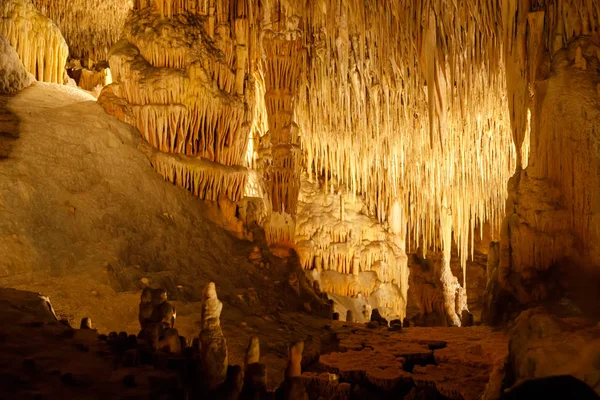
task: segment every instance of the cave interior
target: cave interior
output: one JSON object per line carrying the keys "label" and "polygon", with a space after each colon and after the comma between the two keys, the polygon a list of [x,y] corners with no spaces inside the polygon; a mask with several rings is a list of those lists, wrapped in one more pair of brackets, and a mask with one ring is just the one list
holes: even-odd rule
{"label": "cave interior", "polygon": [[13,399],[422,399],[600,399],[600,1],[588,0],[0,0],[0,304],[0,395]]}

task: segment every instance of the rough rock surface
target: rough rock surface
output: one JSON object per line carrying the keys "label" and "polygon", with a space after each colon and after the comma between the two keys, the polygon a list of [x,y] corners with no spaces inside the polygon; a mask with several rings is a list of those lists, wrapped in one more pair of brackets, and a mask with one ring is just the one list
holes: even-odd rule
{"label": "rough rock surface", "polygon": [[564,317],[551,314],[547,309],[539,307],[525,311],[519,316],[510,332],[510,339],[508,365],[509,374],[513,384],[518,384],[526,379],[540,378],[558,375],[571,375],[581,380],[590,386],[600,395],[600,324],[581,317]]}
{"label": "rough rock surface", "polygon": [[[136,148],[140,143],[139,134],[107,114],[95,103],[94,98],[77,89],[39,82],[7,101],[15,121],[8,128],[17,132],[9,156],[0,160],[0,286],[46,293],[52,300],[57,314],[77,327],[83,317],[90,317],[99,331],[139,331],[139,293],[144,286],[163,287],[168,291],[170,301],[177,309],[177,329],[182,336],[191,337],[199,334],[200,306],[203,286],[211,280],[218,285],[225,308],[221,317],[221,324],[228,341],[231,363],[242,363],[249,337],[263,331],[263,362],[275,368],[268,382],[275,385],[282,379],[287,359],[287,345],[294,340],[314,334],[323,322],[311,315],[298,313],[303,302],[304,286],[292,304],[284,295],[289,273],[300,268],[298,261],[284,262],[270,253],[260,232],[256,233],[254,243],[238,239],[220,228],[218,205],[201,201],[187,192],[165,181],[155,173],[146,157]],[[255,267],[247,258],[255,245],[260,247],[268,268]],[[4,117],[6,98],[0,100],[0,122]]]}
{"label": "rough rock surface", "polygon": [[296,226],[296,244],[302,264],[310,280],[318,282],[322,291],[335,301],[334,310],[345,317],[348,311],[352,311],[358,322],[365,322],[361,311],[363,306],[367,304],[380,310],[383,316],[389,319],[404,319],[408,284],[407,258],[404,251],[405,243],[402,235],[385,225],[378,222],[377,218],[370,212],[361,198],[347,194],[340,188],[332,193],[324,193],[323,182],[310,182],[305,175],[302,180]]}
{"label": "rough rock surface", "polygon": [[[600,282],[599,212],[600,192],[598,168],[600,164],[597,149],[600,144],[597,128],[600,124],[600,94],[598,90],[600,82],[600,47],[586,35],[565,40],[554,38],[553,48],[527,49],[533,53],[539,51],[540,56],[528,57],[530,70],[534,72],[535,81],[530,82],[529,92],[533,95],[531,104],[525,102],[531,114],[531,144],[528,165],[525,169],[518,168],[509,182],[506,215],[503,223],[496,264],[492,265],[487,316],[489,322],[496,323],[512,308],[520,308],[546,300],[554,300],[565,294],[578,303],[579,307],[599,318],[598,289]],[[564,15],[559,18],[573,18],[567,22],[576,25],[579,17],[585,20],[585,14]],[[532,36],[550,34],[542,29],[549,27],[541,23],[539,32],[532,32]],[[568,30],[563,34],[579,36],[582,31]],[[546,21],[554,18],[546,15]]]}
{"label": "rough rock surface", "polygon": [[115,357],[109,343],[98,340],[98,333],[94,330],[76,330],[58,321],[50,309],[49,302],[38,294],[10,289],[0,288],[0,315],[3,321],[0,331],[0,382],[3,398],[20,399],[40,398],[57,400],[75,398],[79,399],[118,398],[150,398],[159,386],[176,378],[173,373],[150,368],[137,368],[115,367]]}
{"label": "rough rock surface", "polygon": [[14,94],[31,85],[34,80],[33,76],[26,71],[18,55],[6,37],[0,34],[0,94]]}
{"label": "rough rock surface", "polygon": [[382,328],[374,331],[358,324],[334,322],[331,327],[337,342],[337,351],[322,355],[319,360],[320,367],[329,372],[337,374],[341,380],[362,386],[374,385],[383,393],[408,393],[412,388],[434,390],[445,398],[454,399],[477,399],[499,393],[501,374],[508,347],[508,340],[505,334],[486,327],[452,328],[403,328],[401,332],[393,331]]}

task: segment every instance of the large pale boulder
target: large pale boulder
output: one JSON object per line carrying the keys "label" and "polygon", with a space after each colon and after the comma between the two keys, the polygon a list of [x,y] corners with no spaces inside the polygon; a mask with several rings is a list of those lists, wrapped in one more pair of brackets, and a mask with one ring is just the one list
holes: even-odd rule
{"label": "large pale boulder", "polygon": [[33,76],[26,71],[18,55],[6,37],[0,34],[0,94],[14,94],[31,85],[34,80]]}

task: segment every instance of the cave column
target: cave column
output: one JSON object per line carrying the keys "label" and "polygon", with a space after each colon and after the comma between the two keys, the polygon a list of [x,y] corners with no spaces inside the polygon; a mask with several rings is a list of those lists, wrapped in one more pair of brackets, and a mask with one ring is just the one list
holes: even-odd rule
{"label": "cave column", "polygon": [[451,210],[445,205],[441,207],[440,224],[440,230],[442,241],[442,258],[441,262],[437,264],[439,269],[437,272],[442,286],[442,292],[445,312],[448,325],[455,326],[461,326],[461,322],[456,310],[461,307],[459,304],[461,296],[458,294],[461,289],[458,280],[452,273],[450,263],[451,259],[452,237],[452,217]]}
{"label": "cave column", "polygon": [[265,54],[263,65],[265,84],[265,99],[269,128],[270,159],[263,161],[263,175],[267,208],[269,212],[265,226],[267,241],[271,245],[293,246],[294,240],[296,215],[300,184],[302,154],[299,144],[298,127],[294,121],[294,114],[302,62],[302,42],[298,33],[289,31],[279,32],[267,31],[264,35],[262,44]]}

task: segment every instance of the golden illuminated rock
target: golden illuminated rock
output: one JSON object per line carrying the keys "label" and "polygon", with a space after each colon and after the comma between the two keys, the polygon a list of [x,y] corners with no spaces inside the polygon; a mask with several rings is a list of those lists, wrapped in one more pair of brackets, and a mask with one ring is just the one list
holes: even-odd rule
{"label": "golden illuminated rock", "polygon": [[0,4],[0,33],[7,37],[11,45],[17,52],[27,71],[34,75],[37,80],[46,82],[63,83],[67,58],[69,54],[67,45],[59,29],[51,20],[39,13],[28,0],[3,0]]}
{"label": "golden illuminated rock", "polygon": [[246,8],[229,9],[227,0],[218,0],[217,15],[213,7],[205,12],[201,9],[187,10],[176,8],[162,17],[162,9],[140,5],[130,16],[123,29],[124,38],[111,49],[109,61],[114,82],[103,90],[98,102],[110,113],[138,128],[145,140],[160,152],[151,157],[155,169],[168,180],[189,190],[201,198],[216,201],[221,193],[225,193],[230,200],[237,201],[243,196],[246,178],[245,159],[253,113],[254,92],[251,77],[253,55],[256,51]]}
{"label": "golden illuminated rock", "polygon": [[[31,0],[38,11],[53,21],[59,28],[69,46],[69,52],[71,56],[80,59],[95,61],[106,60],[110,47],[120,39],[124,23],[133,4],[133,0],[87,0],[83,1],[61,0]],[[94,65],[86,65],[90,68]]]}

